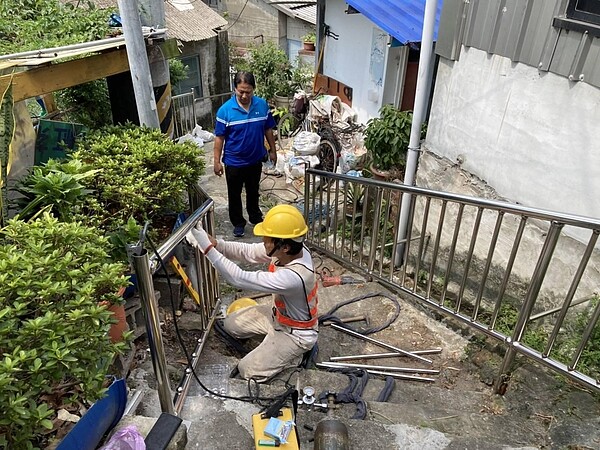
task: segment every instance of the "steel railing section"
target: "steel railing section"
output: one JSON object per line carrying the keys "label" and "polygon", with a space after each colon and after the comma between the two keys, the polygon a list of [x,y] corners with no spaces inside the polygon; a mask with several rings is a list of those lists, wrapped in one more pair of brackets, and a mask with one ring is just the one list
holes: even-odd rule
{"label": "steel railing section", "polygon": [[[600,275],[597,268],[600,257],[597,247],[600,220],[492,200],[436,191],[400,184],[331,173],[309,168],[305,177],[305,216],[309,225],[307,241],[312,247],[393,289],[401,291],[416,300],[504,343],[507,349],[495,390],[502,391],[517,353],[530,358],[587,386],[600,390],[600,366],[580,367],[581,358],[599,326],[600,304],[591,287]],[[407,233],[402,240],[398,236],[400,212],[403,196],[410,196]],[[568,338],[572,348],[568,351],[557,345]],[[585,325],[577,330],[571,324],[582,320]],[[397,253],[402,256],[398,265]]]}
{"label": "steel railing section", "polygon": [[195,101],[193,89],[191,92],[173,96],[172,97],[173,125],[174,123],[173,139],[175,140],[191,132],[195,128],[197,120],[196,121]]}
{"label": "steel railing section", "polygon": [[183,405],[192,380],[192,375],[198,364],[201,353],[220,308],[219,276],[207,259],[195,248],[192,257],[188,264],[189,270],[187,274],[197,289],[201,300],[197,313],[201,316],[202,335],[197,341],[196,347],[191,354],[191,360],[174,395],[170,390],[158,313],[158,305],[154,293],[152,277],[161,267],[161,262],[166,264],[187,233],[199,223],[210,233],[215,234],[214,201],[197,185],[189,192],[189,202],[192,213],[151,256],[146,250],[135,262],[135,271],[138,276],[138,283],[142,307],[146,321],[146,328],[155,374],[157,378],[157,388],[163,412],[179,413]]}

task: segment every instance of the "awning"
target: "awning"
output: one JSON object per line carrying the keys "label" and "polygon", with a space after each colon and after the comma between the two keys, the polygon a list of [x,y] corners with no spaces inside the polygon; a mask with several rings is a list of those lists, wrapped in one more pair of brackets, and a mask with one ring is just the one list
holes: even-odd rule
{"label": "awning", "polygon": [[[422,33],[425,5],[425,0],[346,0],[346,3],[356,9],[376,25],[403,44],[411,42],[420,42],[422,38]],[[434,34],[434,40],[437,39],[437,34],[439,23],[439,19],[443,0],[438,0]]]}

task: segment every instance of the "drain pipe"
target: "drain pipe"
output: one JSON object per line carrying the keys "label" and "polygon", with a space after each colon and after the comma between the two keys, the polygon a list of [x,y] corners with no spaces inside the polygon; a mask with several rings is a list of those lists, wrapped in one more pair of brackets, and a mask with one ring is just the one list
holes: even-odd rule
{"label": "drain pipe", "polygon": [[[417,81],[412,123],[408,150],[404,184],[412,186],[415,182],[418,161],[420,150],[420,141],[421,127],[425,117],[430,90],[431,80],[430,76],[433,51],[433,44],[436,12],[438,0],[426,0]],[[398,231],[398,238],[394,262],[395,266],[402,266],[409,218],[410,207],[412,196],[405,193],[402,198]]]}

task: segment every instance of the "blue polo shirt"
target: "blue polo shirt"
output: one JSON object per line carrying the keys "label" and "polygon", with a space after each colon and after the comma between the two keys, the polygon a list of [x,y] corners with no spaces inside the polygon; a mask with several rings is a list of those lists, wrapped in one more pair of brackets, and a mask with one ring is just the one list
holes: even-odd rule
{"label": "blue polo shirt", "polygon": [[252,96],[249,112],[239,105],[234,95],[218,109],[215,130],[215,135],[224,137],[223,162],[226,166],[241,167],[255,164],[263,160],[266,155],[266,149],[264,143],[265,131],[274,128],[276,124],[266,101],[260,97]]}

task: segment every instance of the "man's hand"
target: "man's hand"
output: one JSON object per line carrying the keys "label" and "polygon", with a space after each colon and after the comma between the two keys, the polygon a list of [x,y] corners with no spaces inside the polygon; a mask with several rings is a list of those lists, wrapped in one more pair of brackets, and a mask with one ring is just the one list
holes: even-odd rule
{"label": "man's hand", "polygon": [[277,163],[277,153],[275,149],[270,149],[269,152],[269,158],[273,165],[275,167]]}
{"label": "man's hand", "polygon": [[215,161],[214,164],[214,171],[215,175],[219,176],[219,177],[223,175],[224,171],[223,170],[223,166],[221,162],[219,161]]}

